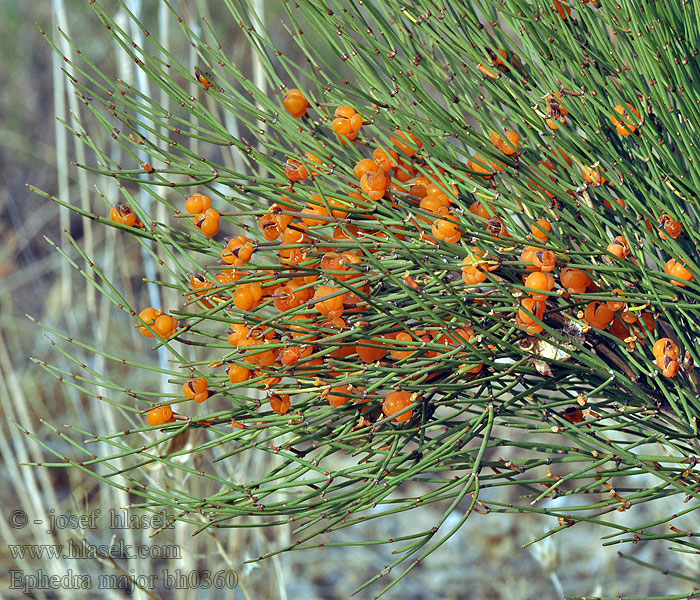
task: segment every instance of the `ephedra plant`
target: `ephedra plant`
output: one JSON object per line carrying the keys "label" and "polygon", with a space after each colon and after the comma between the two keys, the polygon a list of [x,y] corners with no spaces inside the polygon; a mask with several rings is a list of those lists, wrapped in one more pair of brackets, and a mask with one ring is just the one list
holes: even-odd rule
{"label": "ephedra plant", "polygon": [[[114,447],[113,455],[60,458],[85,469],[131,461],[104,481],[142,498],[133,505],[153,511],[165,508],[198,529],[294,523],[296,535],[287,550],[319,546],[324,533],[428,505],[440,506],[441,516],[429,530],[395,533],[395,561],[374,578],[393,570],[392,586],[476,512],[535,513],[552,517],[550,534],[585,523],[598,527],[604,544],[660,543],[677,553],[697,553],[697,532],[678,528],[675,519],[698,508],[697,434],[699,304],[697,147],[699,19],[693,3],[612,1],[334,2],[279,3],[296,58],[287,57],[244,3],[228,0],[229,23],[202,22],[196,31],[169,6],[199,58],[194,72],[144,30],[144,45],[137,45],[98,0],[89,3],[124,52],[175,107],[171,112],[127,82],[108,76],[84,53],[66,63],[68,76],[90,113],[123,148],[118,163],[83,130],[74,130],[94,154],[81,169],[120,181],[121,202],[110,208],[97,194],[91,211],[39,192],[145,247],[170,270],[160,285],[176,290],[180,301],[164,307],[138,304],[104,279],[96,263],[93,282],[143,333],[143,344],[168,348],[169,368],[142,366],[178,385],[178,393],[160,398],[113,379],[108,409],[130,412],[138,424],[100,440]],[[139,466],[155,461],[206,480],[212,493],[206,497],[144,483]],[[270,472],[257,480],[223,479],[208,467],[251,452],[275,454]],[[264,75],[264,90],[227,55],[227,39],[245,35]],[[651,522],[633,516],[646,503],[677,497],[683,508]],[[199,444],[164,453],[164,442],[194,428],[204,433]],[[166,208],[169,219],[157,221],[138,200],[138,190]],[[104,375],[79,371],[76,385],[104,383]],[[567,496],[566,509],[553,509],[547,499]],[[196,470],[182,456],[203,457]],[[444,523],[455,509],[462,516],[448,527]],[[621,526],[618,512],[631,513]]]}

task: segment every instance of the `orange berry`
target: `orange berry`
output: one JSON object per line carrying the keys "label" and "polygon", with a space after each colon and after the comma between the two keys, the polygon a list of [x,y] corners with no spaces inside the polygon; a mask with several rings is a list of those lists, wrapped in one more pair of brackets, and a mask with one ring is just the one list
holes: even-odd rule
{"label": "orange berry", "polygon": [[547,220],[543,218],[539,218],[531,227],[531,232],[534,237],[544,242],[546,242],[549,238],[549,232],[551,232],[552,227],[551,223]]}
{"label": "orange berry", "polygon": [[653,347],[653,354],[657,357],[666,356],[674,360],[678,359],[680,352],[678,346],[669,338],[661,338],[656,341]]}
{"label": "orange berry", "polygon": [[229,365],[226,370],[228,377],[231,382],[235,384],[244,382],[248,380],[251,376],[251,371],[247,368],[242,366],[234,365]]}
{"label": "orange berry", "polygon": [[307,260],[306,249],[295,248],[291,249],[282,249],[278,250],[278,260],[280,265],[284,265],[289,267],[298,265]]}
{"label": "orange berry", "polygon": [[301,244],[308,241],[308,237],[307,233],[309,230],[309,226],[304,223],[295,223],[287,226],[287,228],[282,232],[281,241],[284,245]]}
{"label": "orange berry", "polygon": [[194,217],[193,222],[195,227],[199,228],[206,237],[213,237],[218,233],[220,224],[220,214],[216,209],[208,208]]}
{"label": "orange berry", "polygon": [[627,257],[630,253],[630,249],[626,239],[622,236],[618,236],[607,246],[607,251],[615,256],[619,259],[623,259]]}
{"label": "orange berry", "polygon": [[290,181],[294,182],[307,179],[309,177],[309,173],[306,167],[302,163],[297,160],[292,158],[288,158],[285,164],[285,175]]}
{"label": "orange berry", "polygon": [[228,284],[233,283],[241,279],[242,273],[237,269],[227,269],[221,271],[214,276],[218,283],[223,286]]}
{"label": "orange berry", "polygon": [[618,318],[615,318],[609,326],[608,331],[619,339],[624,340],[629,337],[630,333],[629,329],[625,323],[625,322]]}
{"label": "orange berry", "polygon": [[343,310],[343,302],[344,294],[338,294],[342,289],[325,285],[318,287],[313,297],[315,306],[318,311],[325,316],[330,317],[341,317]]}
{"label": "orange berry", "polygon": [[567,20],[567,18],[571,13],[572,9],[571,8],[566,0],[554,0],[554,6],[556,11],[562,20]]}
{"label": "orange berry", "polygon": [[574,407],[567,407],[562,416],[568,421],[572,423],[579,423],[584,421],[585,419],[583,411],[581,409]]}
{"label": "orange berry", "polygon": [[[399,360],[404,359],[410,356],[416,352],[416,350],[410,349],[402,349],[398,350],[390,350],[391,355],[394,359]],[[415,338],[409,333],[405,331],[396,333],[394,340],[404,342],[410,342],[415,341]],[[401,345],[400,348],[408,348],[408,346]]]}
{"label": "orange berry", "polygon": [[277,414],[282,415],[286,414],[289,410],[291,406],[290,394],[275,394],[270,397],[269,401],[271,407]]}
{"label": "orange berry", "polygon": [[278,289],[274,296],[273,305],[282,312],[290,310],[299,306],[305,301],[296,294],[293,287],[289,286],[289,282]]}
{"label": "orange berry", "polygon": [[326,396],[326,399],[330,405],[337,408],[345,404],[352,399],[348,395],[352,393],[352,386],[348,384],[337,386],[331,388]]}
{"label": "orange berry", "polygon": [[195,215],[205,211],[211,207],[211,199],[210,197],[200,193],[196,193],[186,197],[185,210],[191,214]]}
{"label": "orange berry", "polygon": [[562,270],[560,276],[560,283],[571,293],[581,293],[585,292],[587,287],[592,283],[590,276],[580,269],[567,267]]}
{"label": "orange berry", "polygon": [[478,200],[470,205],[469,209],[471,213],[476,215],[485,219],[489,219],[493,216],[486,207],[481,201]]}
{"label": "orange berry", "polygon": [[635,323],[638,319],[638,317],[634,313],[627,311],[629,310],[624,310],[621,314],[620,316],[623,321],[629,324]]}
{"label": "orange berry", "polygon": [[335,112],[335,118],[332,123],[332,128],[344,142],[343,138],[347,138],[347,140],[352,141],[356,140],[357,135],[363,124],[363,119],[361,115],[355,111],[352,107],[346,105],[338,108]]}
{"label": "orange berry", "polygon": [[146,415],[149,425],[154,426],[159,426],[174,421],[172,409],[170,405],[163,405],[163,406],[152,409]]}
{"label": "orange berry", "polygon": [[207,90],[213,87],[213,83],[211,81],[211,76],[209,73],[201,71],[199,67],[195,67],[194,72],[194,76],[196,81],[198,82]]}
{"label": "orange berry", "polygon": [[204,236],[210,238],[215,236],[219,232],[220,228],[220,221],[209,218],[206,218],[199,223],[199,227],[202,232]]}
{"label": "orange berry", "polygon": [[[451,220],[439,219],[432,224],[432,232],[434,237],[440,240],[442,240],[448,243],[457,243],[461,237],[461,233],[459,230],[459,224]],[[456,218],[452,215],[448,215],[453,219]]]}
{"label": "orange berry", "polygon": [[239,285],[234,292],[234,303],[237,308],[243,311],[250,311],[255,307],[262,296],[262,288],[259,282]]}
{"label": "orange berry", "polygon": [[271,241],[278,239],[282,232],[277,220],[276,215],[271,214],[267,214],[260,217],[258,224],[261,230],[263,236],[266,240]]}
{"label": "orange berry", "polygon": [[[191,276],[189,282],[191,287],[196,291],[197,289],[196,296],[201,304],[208,308],[212,308],[214,305],[210,302],[208,298],[218,300],[219,296],[210,296],[209,291],[216,286],[214,283],[208,280],[201,274],[196,274]],[[194,300],[193,296],[188,296],[188,300]]]}
{"label": "orange berry", "polygon": [[526,268],[531,271],[536,269],[533,262],[535,252],[542,251],[542,249],[534,246],[526,246],[522,251],[520,256],[520,260],[524,263],[526,263]]}
{"label": "orange berry", "polygon": [[488,178],[494,176],[494,163],[482,157],[477,155],[468,160],[466,165],[468,169],[478,175]]}
{"label": "orange berry", "polygon": [[496,148],[507,155],[512,155],[517,154],[519,146],[520,138],[519,134],[517,132],[510,130],[505,130],[505,138],[496,132],[492,131],[489,138]]}
{"label": "orange berry", "polygon": [[320,262],[320,268],[325,271],[337,271],[346,269],[343,259],[342,255],[336,252],[329,252],[324,254]]}
{"label": "orange berry", "polygon": [[208,385],[207,378],[200,377],[188,381],[183,386],[183,393],[188,399],[192,399],[200,403],[204,401],[209,397],[209,393],[207,389]]}
{"label": "orange berry", "polygon": [[361,128],[363,124],[363,120],[362,116],[358,113],[355,113],[351,118],[351,124],[353,128],[353,133],[356,134]]}
{"label": "orange berry", "polygon": [[110,220],[131,227],[136,225],[137,219],[136,214],[131,206],[127,204],[122,204],[120,203],[111,208],[109,214]]}
{"label": "orange berry", "polygon": [[518,314],[521,321],[525,324],[531,324],[536,322],[533,318],[527,311],[539,319],[542,320],[546,306],[545,302],[537,302],[532,298],[526,298],[521,301],[522,308],[519,309]]}
{"label": "orange berry", "polygon": [[353,267],[363,262],[363,259],[356,253],[352,251],[345,251],[341,253],[342,261],[344,268],[351,272],[347,276],[344,275],[337,277],[342,280],[347,280],[356,278],[360,276],[359,267]]}
{"label": "orange berry", "polygon": [[[666,274],[688,281],[692,281],[695,277],[680,262],[672,258],[666,264],[664,270]],[[674,280],[670,282],[676,286],[685,287],[687,284]]]}
{"label": "orange berry", "polygon": [[236,346],[238,341],[249,336],[250,332],[250,328],[241,324],[235,323],[230,325],[231,332],[228,337],[229,344]]}
{"label": "orange berry", "polygon": [[[384,359],[388,351],[386,348],[378,347],[383,345],[380,341],[373,339],[367,339],[359,341],[355,346],[355,350],[362,361],[369,364]],[[367,344],[373,344],[371,346]]]}
{"label": "orange berry", "polygon": [[474,267],[463,267],[463,271],[462,276],[464,282],[468,285],[476,285],[486,280],[487,278],[486,274],[482,271]]}
{"label": "orange berry", "polygon": [[599,329],[605,329],[608,327],[615,317],[614,312],[598,301],[594,301],[589,303],[585,311],[585,319],[592,327]]}
{"label": "orange berry", "polygon": [[[608,309],[616,312],[624,308],[625,304],[624,300],[608,300],[605,304]],[[617,297],[622,296],[624,292],[620,289],[613,289],[611,293]]]}
{"label": "orange berry", "polygon": [[331,208],[331,214],[337,219],[343,219],[348,216],[348,209],[352,208],[349,202],[345,202],[336,198],[326,198],[326,201]]}
{"label": "orange berry", "polygon": [[428,178],[423,176],[409,178],[409,193],[419,198],[423,198],[428,195],[427,188],[430,182]]}
{"label": "orange berry", "polygon": [[557,259],[555,254],[553,252],[545,250],[536,250],[532,256],[532,263],[535,269],[539,270],[546,273],[550,272],[555,268]]}
{"label": "orange berry", "polygon": [[332,126],[335,132],[339,135],[348,135],[352,133],[352,127],[350,119],[342,117],[335,118],[332,123]]}
{"label": "orange berry", "polygon": [[[152,329],[156,319],[162,314],[162,312],[152,307],[148,307],[139,314],[139,318],[144,322],[149,325]],[[151,332],[148,328],[144,326],[140,326],[139,330],[142,335],[146,337],[155,337],[154,333]]]}
{"label": "orange berry", "polygon": [[524,284],[535,301],[546,301],[549,295],[540,293],[542,291],[551,291],[554,286],[554,278],[548,273],[536,271],[527,276]]}
{"label": "orange berry", "polygon": [[[262,350],[258,352],[251,357],[258,365],[265,368],[269,368],[276,362],[278,354],[277,350]],[[265,342],[266,345],[269,342]]]}
{"label": "orange berry", "polygon": [[168,314],[162,314],[157,317],[152,327],[160,337],[169,337],[174,331],[178,326],[178,321]]}
{"label": "orange berry", "polygon": [[596,187],[602,185],[607,181],[602,175],[599,167],[582,166],[581,170],[585,181],[592,184]]}
{"label": "orange berry", "polygon": [[210,281],[202,274],[197,273],[192,275],[189,280],[189,283],[192,288],[196,290],[206,290],[206,288],[212,287],[214,284]]}
{"label": "orange berry", "polygon": [[312,218],[315,216],[326,217],[330,216],[320,196],[312,196],[311,198],[312,202],[309,202],[304,209],[301,217],[303,222],[310,227],[315,226],[325,225],[329,224],[329,220],[321,218],[322,219]]}
{"label": "orange berry", "polygon": [[[275,213],[275,219],[282,234],[293,221],[293,216],[279,213]],[[273,208],[277,206],[278,205],[273,205]]]}
{"label": "orange berry", "polygon": [[384,170],[387,171],[397,168],[399,160],[398,152],[390,149],[378,148],[373,151],[373,158],[377,165]]}
{"label": "orange berry", "polygon": [[[679,237],[682,232],[682,225],[674,219],[669,214],[663,214],[659,217],[659,221],[661,225],[672,238],[675,239]],[[664,240],[668,238],[661,232],[660,237]]]}
{"label": "orange berry", "polygon": [[370,159],[361,159],[355,166],[353,170],[354,173],[359,180],[365,173],[370,172],[377,171],[380,167],[374,160]]}
{"label": "orange berry", "polygon": [[283,101],[286,110],[295,118],[300,118],[306,115],[309,104],[303,93],[298,89],[294,88],[289,90],[285,95]]}
{"label": "orange berry", "polygon": [[206,378],[202,377],[192,379],[188,380],[183,386],[183,393],[188,399],[192,399],[198,394],[206,391],[208,386],[208,382]]}
{"label": "orange berry", "polygon": [[[421,209],[428,211],[436,215],[440,213],[440,209],[444,208],[448,208],[450,204],[449,199],[446,194],[429,194],[422,198],[419,205]],[[429,223],[429,220],[422,217],[419,218]]]}
{"label": "orange berry", "polygon": [[416,153],[416,147],[420,150],[423,146],[423,142],[416,136],[413,133],[396,130],[391,138],[392,143],[396,145],[401,151],[409,157],[413,157]]}
{"label": "orange berry", "polygon": [[237,267],[241,267],[249,262],[255,250],[254,242],[242,235],[235,238],[228,240],[226,247],[221,251],[221,260],[227,264]]}
{"label": "orange berry", "polygon": [[301,357],[301,351],[299,347],[295,346],[290,347],[285,349],[280,353],[279,358],[280,363],[286,367],[294,367],[299,361]]}
{"label": "orange berry", "polygon": [[487,231],[493,235],[497,237],[511,237],[506,227],[505,222],[502,218],[498,217],[492,217],[487,224]]}
{"label": "orange berry", "polygon": [[662,374],[667,377],[671,378],[676,376],[679,370],[679,365],[677,361],[672,359],[666,355],[658,357],[656,362],[658,367],[662,370]]}
{"label": "orange berry", "polygon": [[360,180],[360,185],[363,192],[372,200],[376,201],[383,198],[391,183],[391,179],[386,172],[375,164],[376,169],[372,171],[368,171],[363,174]]}
{"label": "orange berry", "polygon": [[[613,113],[612,117],[612,123],[616,128],[618,133],[623,136],[627,136],[636,131],[643,122],[640,115],[639,111],[630,104],[628,102],[624,108],[620,103],[614,109],[617,114]],[[630,112],[635,114],[636,118],[631,117]],[[621,120],[616,116],[621,115]]]}
{"label": "orange berry", "polygon": [[356,113],[355,109],[347,105],[342,105],[335,110],[335,115],[339,117],[343,117],[349,119]]}
{"label": "orange berry", "polygon": [[[526,323],[521,320],[519,314],[516,317],[516,323],[521,327],[531,333],[538,334],[544,330],[543,326],[535,322],[530,323]],[[468,372],[473,372],[472,370]]]}
{"label": "orange berry", "polygon": [[[382,405],[382,410],[387,417],[390,417],[409,406],[413,402],[411,401],[412,393],[405,391],[396,391],[388,393]],[[394,421],[403,422],[410,420],[413,415],[413,410],[410,410],[405,413],[393,419]]]}

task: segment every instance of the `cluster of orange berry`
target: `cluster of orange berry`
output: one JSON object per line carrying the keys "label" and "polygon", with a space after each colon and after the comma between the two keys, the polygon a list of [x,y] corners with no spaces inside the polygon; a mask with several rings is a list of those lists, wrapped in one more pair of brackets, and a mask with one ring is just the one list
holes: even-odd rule
{"label": "cluster of orange berry", "polygon": [[146,324],[138,327],[142,335],[146,337],[155,337],[156,335],[163,339],[167,339],[174,336],[177,332],[179,328],[179,324],[177,320],[171,316],[159,310],[152,307],[148,307],[139,314],[139,318]]}
{"label": "cluster of orange berry", "polygon": [[[190,276],[191,302],[208,309],[221,310],[230,326],[227,338],[235,353],[224,358],[228,380],[235,388],[253,386],[268,390],[285,381],[310,380],[333,408],[353,402],[361,407],[363,425],[382,414],[398,423],[408,422],[423,400],[420,392],[409,391],[420,376],[403,376],[407,388],[388,390],[380,406],[374,393],[357,383],[372,380],[372,365],[400,370],[414,361],[449,356],[462,376],[476,375],[482,371],[484,347],[472,326],[397,322],[382,332],[362,335],[370,317],[372,288],[383,280],[383,247],[417,240],[431,249],[445,243],[461,256],[462,279],[468,287],[497,284],[506,253],[514,251],[494,244],[489,249],[459,244],[464,234],[479,227],[491,240],[513,240],[506,226],[510,213],[497,214],[496,204],[476,199],[469,207],[470,227],[455,199],[460,197],[459,186],[473,176],[496,185],[495,177],[507,167],[503,162],[474,155],[467,163],[466,179],[448,177],[443,169],[432,169],[420,154],[424,143],[412,132],[396,130],[391,137],[392,148],[379,146],[352,167],[356,180],[341,198],[295,189],[338,168],[307,152],[302,160],[288,157],[284,170],[291,197],[279,196],[268,212],[260,216],[257,223],[264,245],[244,235],[227,238],[219,254],[223,269],[217,274],[200,273]],[[529,334],[541,334],[548,323],[548,309],[561,313],[559,300],[600,290],[587,270],[563,264],[556,252],[545,247],[553,233],[552,223],[544,217],[532,221],[529,233],[534,242],[520,249],[517,287],[526,295],[511,309],[515,325]],[[577,315],[594,330],[606,330],[632,347],[655,333],[653,313],[630,308],[624,300],[624,290],[611,290],[614,300],[589,302]],[[221,215],[212,207],[209,196],[199,193],[187,197],[185,208],[202,234],[209,238],[218,234]],[[331,126],[343,143],[355,142],[364,123],[361,115],[348,105],[336,109]],[[169,338],[177,332],[178,322],[150,307],[139,316],[150,328],[140,327],[143,335]],[[516,131],[504,129],[502,133],[491,131],[487,138],[506,160],[519,160],[521,137]],[[531,169],[530,188],[557,203],[555,196],[542,185],[544,175],[556,182],[556,166],[547,158]],[[653,346],[659,369],[670,378],[678,372],[677,347],[667,340],[660,355]],[[621,135],[630,135],[642,124],[631,122],[630,113],[640,114],[631,105],[615,107],[613,122]],[[310,104],[296,88],[284,96],[284,106],[295,119],[305,117]],[[184,383],[184,397],[203,403],[210,395],[208,380],[200,376]],[[627,238],[617,235],[607,247],[607,261],[633,259]],[[672,258],[665,267],[674,285],[682,286],[694,277],[682,263]],[[282,416],[293,406],[290,395],[277,390],[269,396],[270,408]],[[378,205],[409,209],[402,221],[384,222],[376,214]],[[409,271],[397,279],[387,270],[391,284],[420,294],[421,286]],[[552,129],[566,123],[567,110],[561,105],[561,94],[553,95],[558,108],[549,115]],[[659,220],[665,236],[678,237],[683,228],[666,213]],[[582,167],[583,179],[596,187],[606,182],[598,167]],[[574,161],[557,146],[550,151],[560,165],[572,167]],[[149,415],[150,424],[171,422],[173,415],[163,408],[158,417]],[[258,258],[259,253],[275,251],[279,267]],[[440,361],[420,381],[440,376]],[[359,363],[363,376],[343,383]],[[475,304],[487,307],[486,299],[480,297]]]}
{"label": "cluster of orange berry", "polygon": [[[534,333],[540,333],[543,327],[531,317],[534,316],[541,321],[544,314],[547,300],[566,291],[568,295],[600,291],[587,272],[575,267],[563,267],[558,278],[563,292],[553,293],[556,281],[550,273],[555,268],[557,261],[556,255],[552,252],[528,245],[521,255],[521,260],[532,273],[524,277],[524,286],[531,297],[523,300],[516,321],[522,327]],[[610,332],[620,339],[633,342],[637,339],[642,341],[648,333],[654,333],[654,318],[650,312],[644,312],[638,317],[627,309],[627,305],[621,298],[623,290],[612,290],[612,294],[621,299],[604,302],[594,301],[587,305],[582,316],[591,327],[603,330],[610,327]],[[616,244],[626,243],[623,238],[616,239],[613,249],[607,248],[616,256],[622,258],[629,254],[629,247],[623,253]],[[545,228],[539,220],[537,226],[541,233]],[[622,311],[619,319],[615,315],[616,311]]]}
{"label": "cluster of orange berry", "polygon": [[[257,243],[243,235],[228,239],[220,254],[222,263],[228,267],[213,279],[199,273],[190,277],[190,285],[198,302],[208,308],[224,300],[227,291],[232,291],[233,306],[246,316],[243,321],[231,323],[227,341],[238,351],[238,361],[227,363],[228,380],[236,386],[249,383],[267,389],[279,383],[283,377],[326,377],[330,374],[320,354],[337,360],[354,356],[366,365],[388,360],[400,361],[421,355],[438,358],[441,351],[420,349],[427,344],[453,352],[461,345],[468,346],[477,337],[471,328],[459,328],[451,332],[436,327],[424,330],[406,329],[366,339],[351,340],[328,351],[330,340],[349,327],[343,317],[364,315],[368,307],[367,254],[374,250],[346,250],[333,244],[345,244],[350,240],[383,240],[388,235],[375,226],[367,228],[344,223],[352,209],[364,209],[404,183],[425,210],[443,219],[449,215],[449,198],[443,191],[445,184],[439,177],[420,176],[409,160],[423,144],[416,136],[397,131],[391,139],[403,156],[394,149],[376,148],[371,159],[363,159],[353,168],[359,183],[346,200],[312,195],[304,206],[287,197],[280,197],[269,213],[261,216],[257,222],[263,238],[269,242],[280,240],[276,251],[279,264],[290,271],[255,268],[244,271],[259,250]],[[406,422],[413,416],[412,404],[420,402],[420,394],[400,389],[387,393],[380,409],[388,418],[399,412],[396,422]],[[362,386],[341,383],[327,386],[322,394],[332,407],[340,407],[352,400],[359,404],[367,404],[372,396]],[[255,327],[256,312],[263,304],[280,312],[275,328]],[[286,172],[291,184],[321,173],[289,159]],[[206,399],[206,380],[199,378],[185,384],[184,392],[187,397]],[[284,415],[291,407],[290,395],[275,393],[269,399],[272,410]],[[188,198],[186,209],[192,213],[209,209],[208,197],[196,194]],[[462,352],[467,372],[478,373],[483,366],[468,349]],[[436,238],[455,243],[454,232],[444,236],[445,226],[430,224]],[[338,125],[337,132],[351,140],[359,129],[356,123],[352,132]],[[356,113],[345,109],[337,113],[342,118],[358,121]],[[334,284],[319,284],[320,274]],[[369,406],[362,410],[369,418],[372,414]],[[333,228],[318,242],[327,226]],[[222,281],[222,273],[230,273],[228,281]],[[366,223],[373,225],[377,220],[369,218]],[[320,160],[306,156],[319,166]]]}
{"label": "cluster of orange berry", "polygon": [[362,115],[356,112],[354,108],[345,105],[336,109],[335,114],[335,118],[332,123],[333,130],[337,133],[343,143],[355,141],[363,124],[363,119]]}
{"label": "cluster of orange berry", "polygon": [[210,238],[216,236],[220,229],[221,214],[215,209],[211,208],[211,198],[201,193],[196,193],[187,198],[185,206],[186,211],[194,216],[193,223],[202,233],[206,237]]}

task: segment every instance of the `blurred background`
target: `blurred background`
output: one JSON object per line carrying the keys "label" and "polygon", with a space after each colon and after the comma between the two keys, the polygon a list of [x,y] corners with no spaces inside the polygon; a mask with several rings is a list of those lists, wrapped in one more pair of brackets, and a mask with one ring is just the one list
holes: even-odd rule
{"label": "blurred background", "polygon": [[[394,560],[396,545],[334,546],[284,554],[260,563],[242,564],[295,539],[291,527],[216,530],[191,537],[196,528],[180,524],[153,537],[158,527],[141,520],[122,530],[125,516],[149,514],[120,508],[140,500],[73,466],[49,468],[22,465],[54,461],[52,447],[78,461],[115,449],[97,444],[82,444],[93,432],[103,436],[133,424],[133,416],[93,396],[100,395],[124,404],[130,400],[103,388],[87,395],[69,375],[81,370],[51,343],[64,336],[144,364],[158,365],[159,358],[140,337],[125,314],[100,295],[70,263],[85,264],[65,233],[69,233],[131,304],[146,307],[154,294],[142,281],[144,253],[134,240],[77,216],[27,189],[27,183],[102,215],[118,199],[116,183],[78,169],[71,162],[94,163],[94,158],[67,127],[85,127],[94,134],[93,142],[117,160],[121,149],[103,130],[93,126],[61,70],[66,64],[43,38],[40,28],[69,56],[79,50],[109,72],[138,85],[138,76],[131,64],[125,64],[87,0],[24,2],[0,0],[0,307],[0,391],[3,518],[0,522],[0,595],[4,598],[26,598],[21,582],[33,582],[32,598],[310,598],[344,598]],[[601,547],[600,532],[579,525],[522,550],[522,546],[557,524],[533,515],[473,514],[459,532],[387,594],[386,598],[556,599],[568,595],[647,595],[688,592],[691,588],[616,557],[619,546]],[[326,536],[326,543],[396,537],[432,527],[447,507],[433,505]],[[196,31],[203,13],[219,28],[244,72],[254,72],[251,56],[222,2],[172,2]],[[152,32],[193,69],[196,60],[171,14],[156,2],[127,2]],[[98,355],[73,343],[70,352],[92,372],[127,381],[137,390],[160,386],[155,374],[123,366],[118,370]],[[293,53],[280,22],[282,15],[277,2],[266,0],[261,15],[285,54]],[[266,455],[241,457],[236,468],[240,477],[260,476],[270,466]],[[63,577],[67,574],[89,577],[87,589],[67,589],[69,581],[42,590],[41,575]],[[147,477],[156,484],[188,485],[160,466],[148,467]],[[204,590],[205,571],[237,573],[238,584],[231,590],[231,579]],[[82,544],[82,552],[71,558],[50,556],[52,545]],[[129,546],[140,558],[94,550],[92,545]],[[372,597],[393,579],[391,572],[357,596]],[[658,561],[657,550],[650,544],[634,555],[648,562]],[[682,555],[672,567],[697,569],[696,556]],[[654,507],[646,505],[642,511],[619,519],[652,520]],[[129,28],[124,9],[111,1],[105,4]],[[68,516],[94,515],[94,520],[78,522]],[[443,525],[447,532],[461,515],[455,514]],[[74,48],[59,34],[58,26],[71,37]],[[565,498],[551,503],[565,509]],[[43,360],[60,370],[43,369]],[[105,478],[105,468],[93,469]],[[143,588],[130,586],[131,577]]]}

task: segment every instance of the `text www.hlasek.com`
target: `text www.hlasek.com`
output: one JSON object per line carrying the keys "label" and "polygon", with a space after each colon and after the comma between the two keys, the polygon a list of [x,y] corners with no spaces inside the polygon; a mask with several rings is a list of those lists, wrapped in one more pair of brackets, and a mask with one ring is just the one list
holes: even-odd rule
{"label": "text www.hlasek.com", "polygon": [[9,549],[13,559],[79,559],[86,558],[91,559],[108,558],[117,559],[121,558],[130,559],[138,558],[145,559],[177,559],[182,558],[181,548],[177,545],[169,544],[158,544],[134,546],[122,540],[112,544],[91,544],[83,540],[78,541],[70,540],[67,545],[59,544],[31,544],[9,545]]}

